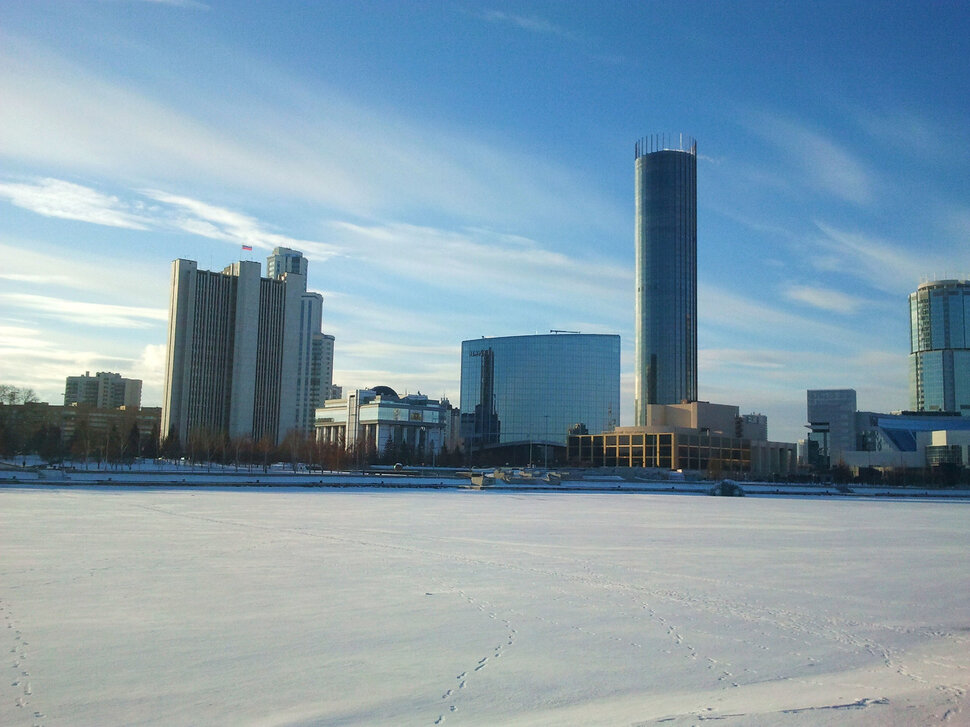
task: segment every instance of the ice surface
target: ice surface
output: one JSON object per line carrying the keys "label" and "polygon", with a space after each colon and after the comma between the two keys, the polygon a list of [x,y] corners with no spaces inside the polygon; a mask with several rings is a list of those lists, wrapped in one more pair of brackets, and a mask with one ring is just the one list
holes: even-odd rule
{"label": "ice surface", "polygon": [[466,491],[213,490],[0,488],[0,725],[697,725],[910,725],[970,723],[970,504],[957,502],[731,498],[620,494],[526,494]]}

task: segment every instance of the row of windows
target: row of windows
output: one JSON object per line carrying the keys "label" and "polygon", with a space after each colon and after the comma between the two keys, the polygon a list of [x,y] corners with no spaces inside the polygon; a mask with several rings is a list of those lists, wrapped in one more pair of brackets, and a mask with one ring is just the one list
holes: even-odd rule
{"label": "row of windows", "polygon": [[[572,463],[594,466],[621,466],[675,469],[706,469],[715,466],[725,470],[738,472],[750,470],[751,464],[750,446],[747,441],[733,438],[702,435],[682,435],[671,433],[642,433],[629,435],[576,435],[568,437],[567,456]],[[621,437],[631,440],[632,444],[609,443]]]}

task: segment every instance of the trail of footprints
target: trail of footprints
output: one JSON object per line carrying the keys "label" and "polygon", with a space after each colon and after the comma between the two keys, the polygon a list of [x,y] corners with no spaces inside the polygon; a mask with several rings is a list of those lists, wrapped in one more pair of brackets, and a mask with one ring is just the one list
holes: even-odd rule
{"label": "trail of footprints", "polygon": [[[500,618],[487,602],[477,602],[463,591],[458,591],[459,595],[470,604],[474,605],[491,619],[500,620],[506,629],[506,639],[492,648],[491,653],[484,656],[469,670],[463,671],[455,677],[456,687],[447,689],[441,696],[441,700],[448,702],[448,713],[454,713],[458,711],[457,698],[466,687],[469,678],[473,678],[476,673],[480,672],[488,666],[491,660],[501,658],[504,650],[513,645],[517,634],[517,629],[513,627],[510,620],[504,618]],[[445,721],[445,713],[441,713],[435,720],[433,724],[438,725]]]}
{"label": "trail of footprints", "polygon": [[[664,590],[654,593],[661,599],[726,618],[736,618],[745,622],[763,624],[773,630],[763,629],[758,630],[763,640],[742,639],[743,644],[766,651],[778,646],[778,641],[787,642],[793,656],[801,656],[799,645],[823,640],[834,643],[846,650],[857,652],[861,651],[881,658],[886,667],[917,682],[926,682],[922,677],[906,668],[898,659],[898,654],[869,636],[856,632],[856,627],[870,626],[823,615],[808,614],[751,603],[709,598],[684,592]],[[682,631],[657,612],[634,588],[631,594],[637,606],[631,615],[636,621],[645,620],[661,627],[672,644],[664,652],[670,654],[675,647],[683,652],[684,657],[704,665],[706,669],[717,674],[716,681],[729,688],[739,688],[744,676],[753,677],[758,671],[745,667],[741,679],[731,671],[732,664],[709,657],[701,658],[694,646],[685,640]],[[457,675],[457,688],[444,691],[440,699],[450,702],[449,713],[459,710],[455,700],[466,686],[467,679],[488,666],[490,660],[500,658],[503,648],[513,645],[516,633],[509,620],[501,619],[508,630],[507,643],[497,645],[492,654],[483,657],[468,671]],[[960,712],[959,703],[967,693],[959,686],[941,685],[937,688],[946,694],[951,706],[941,718],[952,721]],[[464,599],[494,619],[499,618],[487,602],[478,602],[463,591],[458,592]],[[640,641],[608,636],[611,640],[636,648],[642,648]],[[596,638],[598,633],[580,626],[572,626],[574,631]],[[588,572],[587,577],[570,578],[593,584],[597,581]],[[558,621],[534,614],[538,620],[558,625]],[[440,714],[433,724],[445,722],[445,714]],[[812,666],[818,662],[810,656],[807,663]],[[932,633],[927,636],[950,635]]]}
{"label": "trail of footprints", "polygon": [[[10,684],[15,694],[14,703],[17,708],[23,710],[29,710],[30,698],[33,694],[29,670],[26,663],[29,643],[23,638],[23,634],[17,626],[6,604],[0,600],[0,611],[3,615],[4,623],[4,628],[12,645],[8,652],[13,676]],[[46,716],[38,711],[33,711],[34,727],[41,727],[40,720]]]}

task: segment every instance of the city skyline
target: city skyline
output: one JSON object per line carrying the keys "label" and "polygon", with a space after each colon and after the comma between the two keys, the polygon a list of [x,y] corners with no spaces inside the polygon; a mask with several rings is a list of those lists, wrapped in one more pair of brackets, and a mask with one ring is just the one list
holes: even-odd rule
{"label": "city skyline", "polygon": [[806,389],[853,388],[866,411],[908,407],[908,295],[923,280],[966,277],[970,206],[970,143],[959,134],[970,118],[970,77],[960,72],[969,47],[970,10],[959,6],[731,3],[617,4],[607,13],[582,3],[477,3],[442,8],[405,3],[230,5],[195,1],[119,3],[36,2],[3,9],[0,33],[0,272],[0,382],[34,388],[43,400],[59,401],[66,376],[101,369],[144,380],[143,404],[161,404],[170,263],[177,258],[197,260],[202,269],[221,269],[242,257],[260,261],[276,246],[302,251],[310,261],[308,288],[323,294],[323,333],[335,335],[334,382],[348,389],[379,385],[458,400],[462,340],[562,329],[621,335],[621,423],[633,423],[634,186],[630,163],[636,139],[647,133],[688,133],[698,140],[698,397],[768,414],[770,439],[789,442],[804,437]]}

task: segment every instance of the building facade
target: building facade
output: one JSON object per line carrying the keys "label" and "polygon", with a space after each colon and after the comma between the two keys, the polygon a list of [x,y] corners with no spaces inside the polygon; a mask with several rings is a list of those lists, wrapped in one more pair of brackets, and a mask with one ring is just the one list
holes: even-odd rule
{"label": "building facade", "polygon": [[956,412],[964,416],[970,416],[970,280],[940,280],[921,284],[909,297],[911,342],[910,365],[910,404],[914,411]]}
{"label": "building facade", "polygon": [[807,416],[809,429],[807,463],[812,466],[824,468],[835,465],[844,460],[846,453],[857,450],[857,430],[856,425],[857,395],[855,389],[824,389],[822,390],[807,390]]}
{"label": "building facade", "polygon": [[378,456],[407,448],[414,457],[420,457],[429,464],[434,464],[436,456],[448,441],[451,405],[446,401],[434,400],[420,393],[400,396],[390,387],[379,386],[371,389],[358,389],[350,392],[346,398],[328,400],[316,410],[315,421],[316,437],[318,441]]}
{"label": "building facade", "polygon": [[524,443],[565,445],[568,431],[577,426],[585,427],[587,431],[599,431],[617,424],[620,414],[620,338],[616,335],[584,334],[549,334],[472,339],[462,342],[460,416],[461,435],[466,452]]}
{"label": "building facade", "polygon": [[646,137],[635,144],[635,274],[636,296],[635,319],[635,425],[646,425],[646,406],[652,404],[673,404],[697,400],[697,320],[696,141],[687,139],[688,148],[670,149],[665,137]]}
{"label": "building facade", "polygon": [[92,377],[88,371],[82,376],[70,376],[66,378],[64,406],[83,405],[105,409],[115,409],[120,407],[137,408],[141,405],[142,380],[123,378],[120,374],[109,372],[98,372]]}
{"label": "building facade", "polygon": [[296,366],[293,383],[295,388],[296,406],[292,421],[286,423],[285,430],[295,429],[305,432],[313,432],[315,411],[326,400],[332,380],[333,336],[325,337],[322,332],[323,298],[319,293],[306,291],[305,286],[308,264],[301,252],[287,248],[277,247],[267,258],[267,277],[284,282],[291,278],[303,281],[304,289],[299,301],[298,334],[295,339],[297,347]]}
{"label": "building facade", "polygon": [[[795,471],[797,464],[796,444],[767,441],[767,421],[764,415],[740,415],[737,406],[695,401],[676,405],[650,405],[647,412],[648,424],[643,426],[621,427],[598,434],[571,434],[568,439],[567,458],[569,463],[577,466],[634,468],[689,471],[718,476],[724,475],[787,476]],[[742,436],[745,431],[765,434],[764,438]]]}
{"label": "building facade", "polygon": [[[162,436],[174,433],[183,443],[193,430],[227,434],[230,438],[245,437],[278,443],[291,431],[310,431],[316,402],[311,400],[312,334],[320,332],[320,297],[306,292],[305,259],[291,255],[279,257],[290,261],[291,267],[283,272],[275,266],[276,277],[261,278],[259,262],[237,261],[220,272],[199,270],[196,261],[178,259],[172,265],[166,371],[162,412]],[[293,272],[293,260],[302,261],[301,272]]]}

